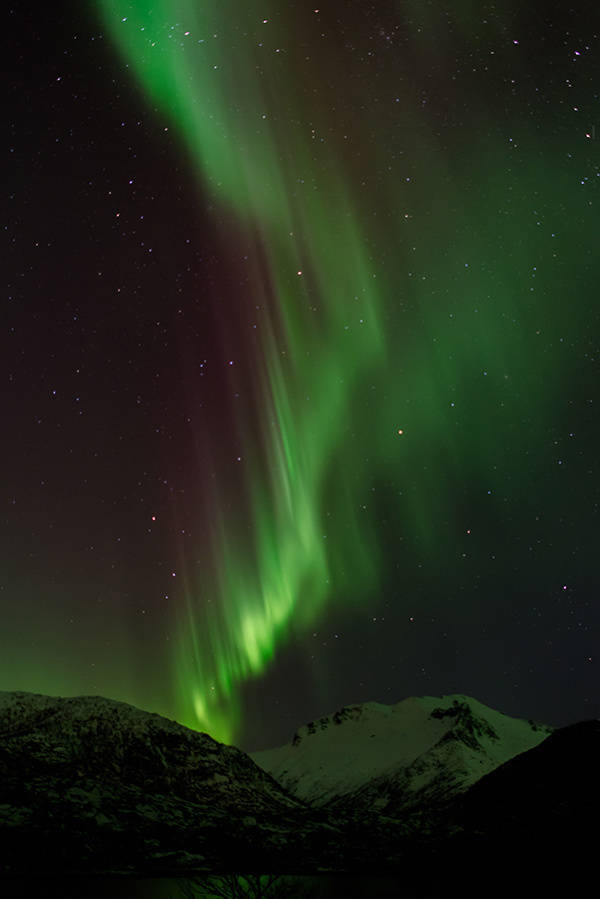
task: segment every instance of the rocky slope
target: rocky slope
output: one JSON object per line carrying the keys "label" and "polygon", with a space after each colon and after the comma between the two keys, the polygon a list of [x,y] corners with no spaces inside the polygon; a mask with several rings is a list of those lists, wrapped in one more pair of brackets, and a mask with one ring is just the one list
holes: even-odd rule
{"label": "rocky slope", "polygon": [[327,843],[337,830],[293,798],[241,751],[154,714],[100,697],[55,698],[25,693],[0,693],[0,871],[4,874],[27,873],[33,857],[42,870],[81,871],[143,871],[149,873],[168,873],[193,867],[209,870],[228,870],[233,858],[251,868],[263,861],[269,867],[295,868],[300,856],[309,865],[327,856]]}
{"label": "rocky slope", "polygon": [[518,879],[526,867],[537,877],[544,866],[554,884],[557,867],[575,857],[582,871],[595,855],[596,829],[593,817],[600,798],[600,722],[592,721],[557,730],[508,717],[464,696],[414,698],[390,707],[372,703],[349,707],[300,729],[289,746],[253,756],[281,779],[281,784],[241,751],[154,714],[99,697],[56,698],[24,693],[0,693],[0,876],[124,873],[147,877],[237,871],[301,873],[334,872],[388,873],[420,886],[428,896],[434,873],[443,885],[460,877],[488,893],[502,871],[511,879],[509,860],[519,859]]}

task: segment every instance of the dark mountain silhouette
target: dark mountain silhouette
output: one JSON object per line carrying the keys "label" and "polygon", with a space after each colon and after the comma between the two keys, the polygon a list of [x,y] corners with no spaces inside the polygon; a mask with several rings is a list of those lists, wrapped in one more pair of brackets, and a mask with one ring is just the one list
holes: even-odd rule
{"label": "dark mountain silhouette", "polygon": [[233,858],[241,869],[270,866],[295,867],[300,855],[308,867],[322,858],[334,827],[289,795],[241,751],[154,714],[144,712],[126,704],[97,697],[62,699],[24,693],[0,693],[0,869],[5,875],[30,872],[32,857],[42,870],[168,873],[191,868],[229,871]]}
{"label": "dark mountain silhouette", "polygon": [[468,697],[415,698],[391,707],[371,703],[349,707],[300,729],[288,746],[253,756],[272,763],[281,784],[241,751],[154,714],[100,697],[55,698],[25,693],[0,693],[0,874],[8,876],[117,873],[150,876],[232,871],[301,873],[336,872],[397,875],[406,884],[455,881],[459,871],[473,885],[483,877],[486,895],[515,862],[540,878],[540,871],[553,871],[568,858],[576,858],[581,869],[593,856],[597,830],[594,818],[600,791],[597,761],[600,744],[600,721],[585,722],[556,730],[505,716]]}
{"label": "dark mountain silhouette", "polygon": [[597,844],[600,829],[597,816],[600,803],[600,720],[590,720],[558,729],[540,745],[508,761],[476,783],[457,803],[452,814],[455,825],[471,840],[506,847],[510,845],[521,846],[526,853],[572,850],[588,851],[592,843]]}

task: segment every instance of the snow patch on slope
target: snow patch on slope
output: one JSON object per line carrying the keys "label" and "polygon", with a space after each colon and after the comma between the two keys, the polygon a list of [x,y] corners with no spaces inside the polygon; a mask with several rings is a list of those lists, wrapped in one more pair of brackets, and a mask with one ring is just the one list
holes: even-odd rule
{"label": "snow patch on slope", "polygon": [[463,789],[513,756],[538,744],[551,732],[551,728],[521,719],[513,719],[467,696],[456,694],[442,697],[413,697],[391,706],[375,703],[348,706],[299,729],[290,743],[278,748],[250,754],[252,759],[297,797],[320,806],[337,799],[366,791],[372,806],[382,808],[388,804],[392,793],[418,793],[427,788],[446,783],[453,793]]}

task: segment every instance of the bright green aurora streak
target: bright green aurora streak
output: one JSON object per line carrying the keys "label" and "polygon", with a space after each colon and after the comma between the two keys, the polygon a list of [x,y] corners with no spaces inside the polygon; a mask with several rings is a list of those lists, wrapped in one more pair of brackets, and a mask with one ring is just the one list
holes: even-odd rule
{"label": "bright green aurora streak", "polygon": [[[295,21],[272,0],[257,3],[240,0],[102,0],[103,13],[112,36],[151,100],[178,128],[205,190],[217,196],[253,245],[255,303],[270,309],[270,319],[262,319],[261,353],[255,366],[261,421],[237,421],[246,447],[247,506],[240,526],[241,509],[227,511],[226,486],[217,484],[204,500],[210,509],[215,573],[186,577],[187,610],[181,620],[175,658],[180,720],[230,742],[241,726],[240,690],[245,680],[263,673],[292,626],[306,629],[332,597],[365,597],[376,590],[381,566],[372,513],[366,502],[368,471],[399,480],[410,467],[414,486],[402,495],[402,521],[424,557],[434,549],[456,485],[467,471],[471,479],[484,471],[491,494],[495,491],[493,458],[504,456],[497,429],[483,425],[486,407],[506,389],[507,372],[525,381],[532,348],[522,335],[535,333],[536,316],[497,279],[495,287],[503,291],[502,314],[490,299],[489,274],[469,270],[469,259],[489,250],[486,214],[469,210],[435,141],[418,141],[418,123],[408,98],[399,98],[406,158],[413,157],[426,175],[429,208],[399,164],[393,169],[377,139],[377,109],[363,101],[371,86],[359,79],[343,78],[346,107],[367,110],[352,153],[345,154],[351,124],[327,128],[339,98],[327,83],[334,70],[344,72],[344,59],[312,60]],[[525,270],[536,257],[535,243],[515,243],[511,271]],[[501,189],[486,172],[487,207],[502,206]],[[457,422],[454,405],[468,396],[470,421]],[[429,250],[407,232],[420,218]],[[437,247],[433,285],[422,274],[431,263],[431,246]],[[335,520],[325,521],[325,496]],[[295,50],[289,47],[292,26]]]}
{"label": "bright green aurora streak", "polygon": [[[103,8],[112,32],[152,99],[176,121],[201,174],[245,223],[255,226],[268,256],[271,288],[278,301],[279,323],[272,322],[263,341],[263,434],[269,434],[265,458],[250,477],[254,537],[248,560],[248,548],[232,542],[225,519],[214,525],[220,545],[215,617],[208,621],[197,600],[198,584],[188,583],[188,614],[181,627],[176,660],[183,718],[222,740],[232,740],[240,715],[236,692],[243,680],[264,671],[292,616],[299,624],[311,622],[328,596],[332,577],[320,519],[320,498],[325,474],[349,411],[348,396],[358,375],[384,352],[379,297],[356,211],[342,178],[334,179],[335,165],[328,167],[327,192],[297,189],[298,172],[311,184],[315,167],[310,129],[304,126],[288,136],[276,133],[262,116],[274,104],[253,74],[256,61],[240,54],[225,64],[208,39],[228,24],[231,4],[220,2],[107,2]],[[356,502],[346,486],[347,508],[335,510],[345,521],[344,539],[348,548],[344,577],[355,586],[370,583],[375,575],[374,553],[357,521]],[[246,4],[235,4],[239,32],[254,29],[260,20]],[[304,286],[310,280],[313,293],[321,299],[318,322]],[[220,517],[218,488],[211,507],[213,523]],[[354,301],[352,333],[343,332],[350,318],[348,303]],[[342,572],[336,572],[336,586],[343,586]],[[255,128],[246,126],[254,116]]]}

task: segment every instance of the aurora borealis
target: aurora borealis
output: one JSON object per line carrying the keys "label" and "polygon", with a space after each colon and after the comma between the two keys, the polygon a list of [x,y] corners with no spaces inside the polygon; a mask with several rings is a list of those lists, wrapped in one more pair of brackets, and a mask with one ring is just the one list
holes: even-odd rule
{"label": "aurora borealis", "polygon": [[597,348],[598,37],[586,16],[540,17],[534,7],[404,2],[330,4],[103,0],[77,12],[67,3],[52,23],[24,12],[14,57],[6,346],[4,482],[6,572],[0,598],[6,624],[0,650],[2,688],[64,693],[97,692],[167,714],[227,742],[257,745],[343,703],[373,699],[392,702],[414,693],[464,692],[511,713],[559,723],[593,715],[598,580],[595,552],[598,501]]}

